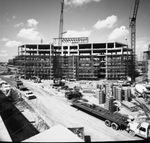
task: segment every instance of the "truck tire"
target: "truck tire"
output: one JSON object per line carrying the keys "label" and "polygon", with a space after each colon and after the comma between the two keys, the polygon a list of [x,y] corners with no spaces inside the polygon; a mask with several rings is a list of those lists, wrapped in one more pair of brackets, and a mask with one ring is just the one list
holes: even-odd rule
{"label": "truck tire", "polygon": [[111,122],[109,120],[105,120],[105,125],[109,127],[111,126]]}
{"label": "truck tire", "polygon": [[111,126],[114,130],[118,130],[119,126],[115,123],[112,123]]}
{"label": "truck tire", "polygon": [[135,132],[131,130],[130,129],[129,133],[131,136],[135,136]]}

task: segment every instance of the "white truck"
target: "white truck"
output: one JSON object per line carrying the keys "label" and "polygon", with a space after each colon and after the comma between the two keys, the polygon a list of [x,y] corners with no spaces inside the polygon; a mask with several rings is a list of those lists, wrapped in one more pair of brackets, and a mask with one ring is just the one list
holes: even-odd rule
{"label": "white truck", "polygon": [[146,121],[138,122],[133,119],[130,119],[130,118],[118,113],[113,113],[108,110],[94,104],[90,104],[81,100],[76,100],[72,101],[72,106],[75,107],[90,114],[99,118],[100,119],[104,120],[106,126],[111,127],[115,130],[122,129],[124,129],[129,133],[134,136],[137,135],[143,138],[147,139],[149,138],[150,140],[150,120],[148,121]]}
{"label": "white truck", "polygon": [[138,123],[138,122],[133,121],[133,122],[128,123],[126,130],[133,136],[137,135],[147,139],[148,138],[150,138],[150,122],[146,122],[146,121]]}

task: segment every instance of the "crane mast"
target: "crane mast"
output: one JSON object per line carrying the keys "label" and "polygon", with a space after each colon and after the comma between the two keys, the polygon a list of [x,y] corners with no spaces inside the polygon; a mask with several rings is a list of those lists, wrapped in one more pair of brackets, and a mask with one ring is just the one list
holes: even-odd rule
{"label": "crane mast", "polygon": [[[62,59],[61,55],[56,51],[60,48],[56,47],[59,48],[57,50],[55,49],[53,62],[54,66],[53,64],[54,68],[54,79],[59,81],[62,77]],[[61,46],[62,49],[62,39],[63,25],[63,18],[64,4],[64,0],[62,0],[61,3],[61,11],[60,16],[59,31],[58,46]]]}
{"label": "crane mast", "polygon": [[134,9],[132,17],[130,19],[130,25],[129,25],[131,32],[130,30],[131,34],[131,45],[132,53],[131,57],[132,63],[132,67],[133,69],[132,70],[131,77],[134,82],[135,80],[135,76],[136,62],[136,56],[135,58],[136,54],[135,55],[136,47],[136,20],[139,4],[140,0],[135,0]]}
{"label": "crane mast", "polygon": [[64,4],[64,0],[62,0],[61,5],[61,10],[60,19],[59,32],[59,42],[58,40],[59,44],[58,42],[59,46],[60,46],[62,42],[62,38],[63,26],[63,18]]}

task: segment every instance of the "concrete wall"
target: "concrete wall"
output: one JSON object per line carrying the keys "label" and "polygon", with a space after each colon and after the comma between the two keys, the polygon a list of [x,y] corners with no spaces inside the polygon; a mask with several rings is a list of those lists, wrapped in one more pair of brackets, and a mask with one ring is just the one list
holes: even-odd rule
{"label": "concrete wall", "polygon": [[150,80],[150,60],[148,60],[148,68],[147,66],[148,70],[147,72],[148,80],[149,82]]}

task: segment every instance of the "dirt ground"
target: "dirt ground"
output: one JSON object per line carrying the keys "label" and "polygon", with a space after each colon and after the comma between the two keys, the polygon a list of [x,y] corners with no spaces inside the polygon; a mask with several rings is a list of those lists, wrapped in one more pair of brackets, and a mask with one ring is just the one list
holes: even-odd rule
{"label": "dirt ground", "polygon": [[[67,100],[64,96],[64,91],[60,92],[50,86],[52,83],[52,81],[42,81],[42,83],[33,83],[33,81],[27,80],[22,80],[25,86],[32,90],[35,95],[37,96],[37,99],[31,100],[27,100],[27,102],[34,110],[37,114],[39,114],[49,127],[51,127],[57,124],[61,124],[65,126],[66,127],[84,127],[84,131],[85,135],[90,135],[91,137],[91,141],[119,141],[138,140],[143,140],[139,137],[133,137],[125,131],[120,130],[116,131],[111,128],[107,127],[102,120],[96,118],[84,112],[70,106],[70,101]],[[90,95],[89,94],[88,98],[96,101],[97,100]],[[68,85],[73,86],[71,83]],[[95,87],[93,84],[93,88]]]}

